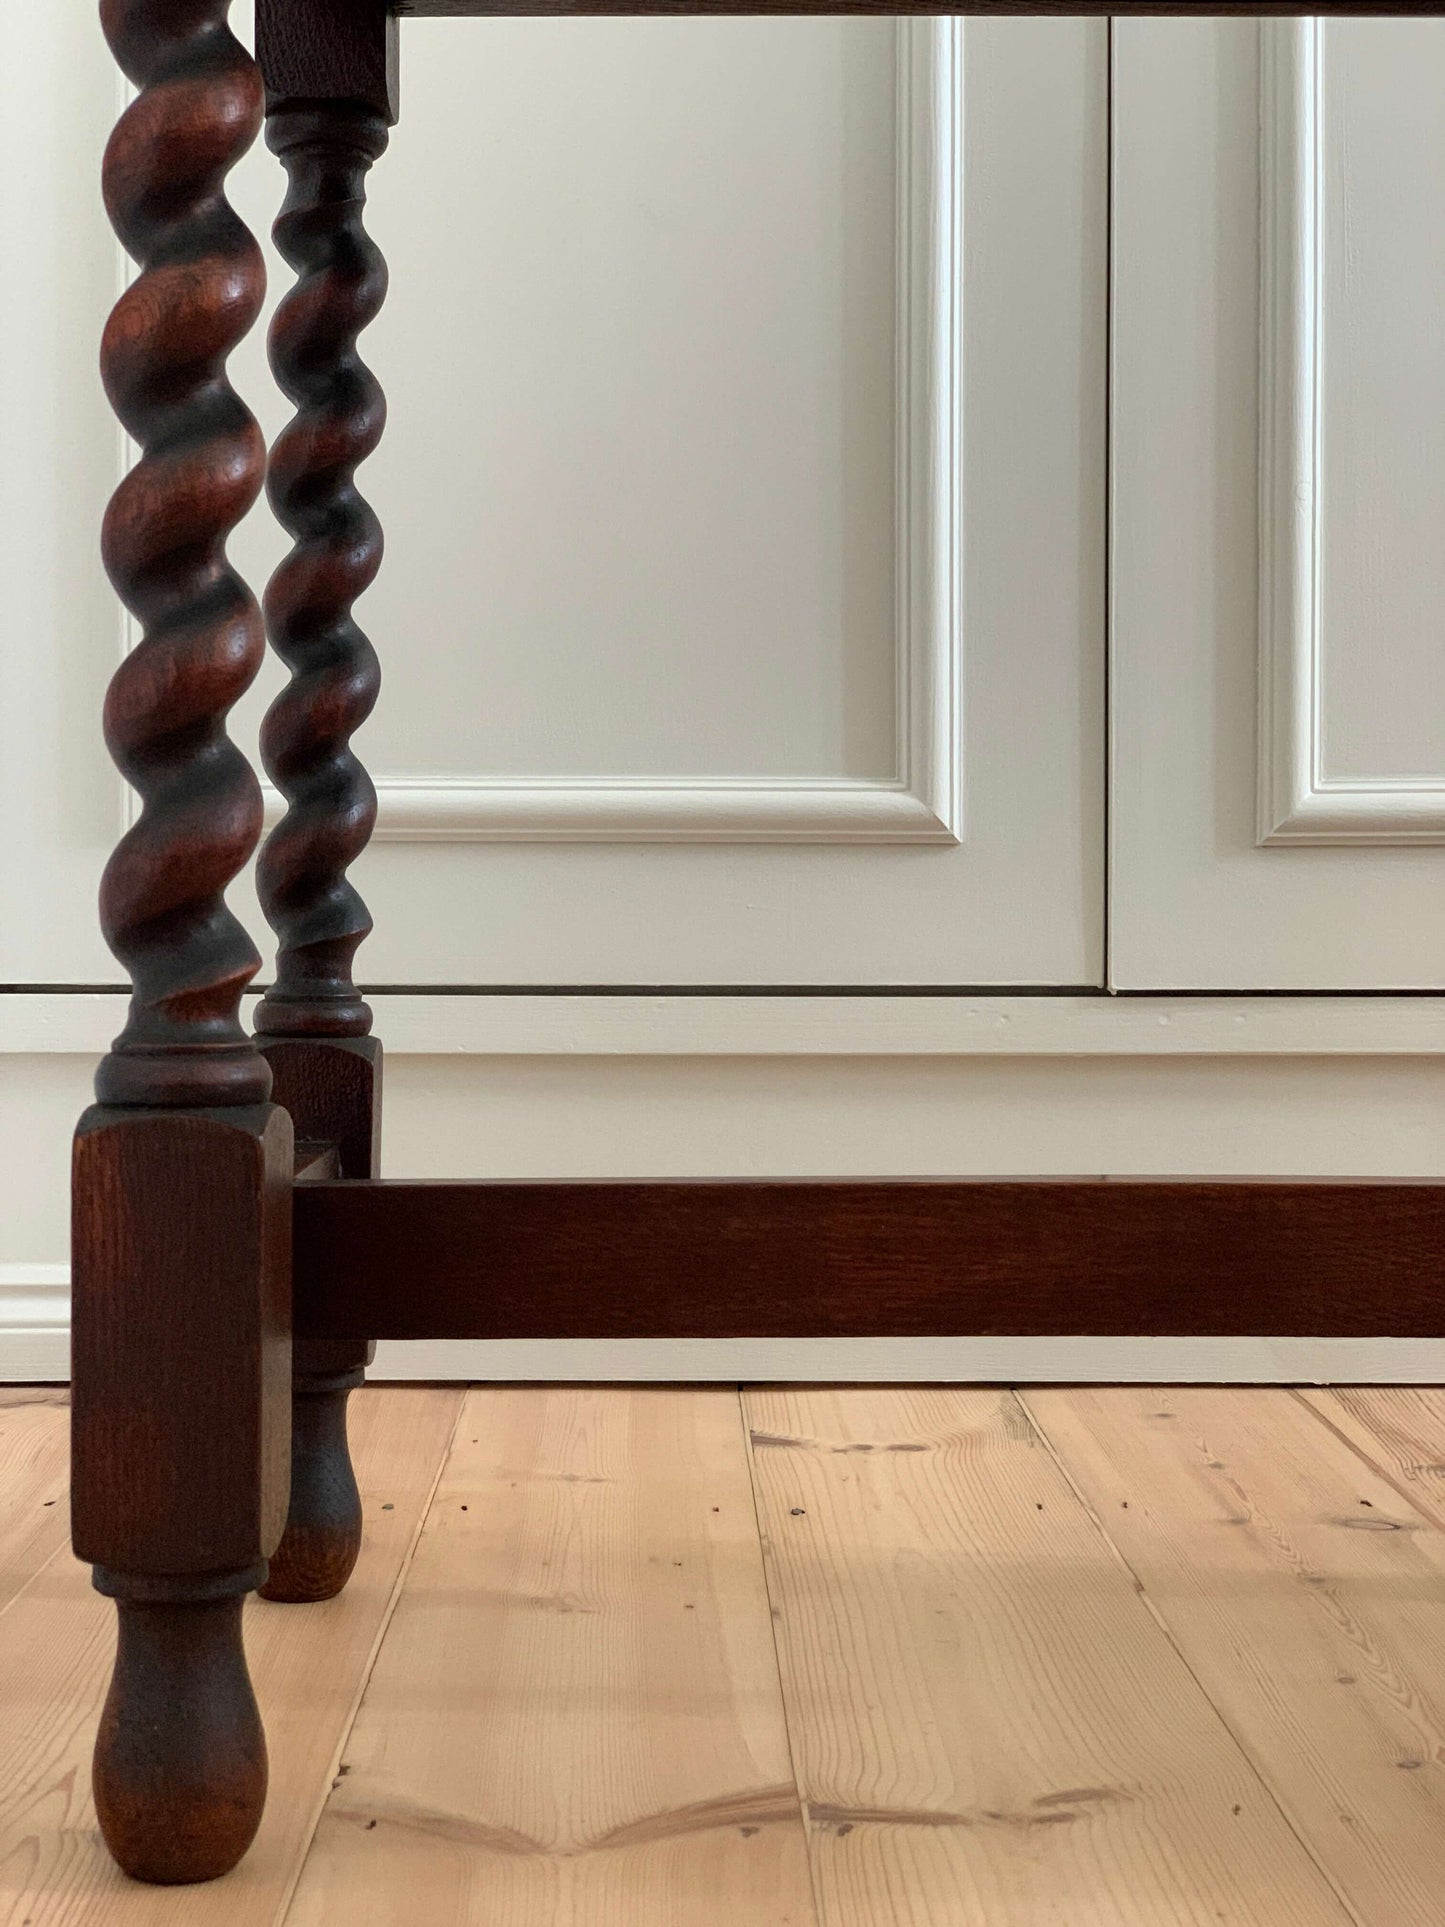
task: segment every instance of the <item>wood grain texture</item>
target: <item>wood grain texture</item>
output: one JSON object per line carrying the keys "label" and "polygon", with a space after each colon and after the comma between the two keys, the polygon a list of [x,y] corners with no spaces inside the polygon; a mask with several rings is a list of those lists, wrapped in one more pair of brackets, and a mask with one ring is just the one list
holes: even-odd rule
{"label": "wood grain texture", "polygon": [[366,1546],[344,1598],[301,1612],[257,1602],[246,1609],[247,1645],[271,1740],[271,1798],[253,1849],[226,1881],[169,1893],[124,1881],[103,1852],[88,1794],[87,1755],[110,1664],[110,1615],[82,1568],[62,1553],[31,1570],[0,1628],[0,1919],[43,1927],[278,1927],[341,1745],[451,1436],[462,1399],[461,1389],[391,1388],[368,1391],[356,1400],[352,1439],[367,1506]]}
{"label": "wood grain texture", "polygon": [[226,357],[257,319],[266,282],[260,249],[224,197],[224,177],[255,139],[262,109],[260,75],[227,26],[229,0],[102,0],[102,24],[118,63],[139,91],[112,132],[104,163],[104,199],[117,235],[140,269],[109,316],[100,353],[106,394],[141,453],[109,501],[101,548],[111,583],[141,627],[141,637],[112,678],[105,709],[106,744],[143,806],[105,867],[100,902],[103,933],[134,987],[126,1026],[97,1071],[96,1097],[110,1104],[247,1105],[266,1100],[270,1075],[239,1023],[239,999],[261,960],[223,893],[254,851],[262,825],[262,797],[256,775],[226,733],[226,717],[260,667],[264,647],[260,611],[226,556],[226,537],[255,501],[264,476],[264,446],[258,425],[226,379]]}
{"label": "wood grain texture", "polygon": [[1088,1333],[1439,1336],[1445,1328],[1437,1259],[1445,1243],[1445,1186],[1430,1183],[982,1180],[961,1182],[319,1183],[296,1194],[296,1330],[304,1335],[388,1338],[612,1337]]}
{"label": "wood grain texture", "polygon": [[1092,1388],[1029,1391],[1025,1402],[1122,1554],[1187,1663],[1261,1773],[1305,1843],[1360,1920],[1373,1923],[1433,1920],[1445,1877],[1445,1613],[1445,1541],[1440,1530],[1286,1390]]}
{"label": "wood grain texture", "polygon": [[68,1534],[68,1400],[63,1392],[8,1388],[0,1389],[0,1613],[40,1565],[63,1548]]}
{"label": "wood grain texture", "polygon": [[580,1388],[477,1390],[468,1395],[457,1439],[289,1917],[288,1927],[487,1921],[490,1927],[764,1927],[815,1927],[735,1392]]}
{"label": "wood grain texture", "polygon": [[810,1818],[810,1846],[822,1914],[832,1927],[1032,1927],[1049,1920],[1080,1927],[1344,1924],[1350,1918],[1300,1846],[1010,1393],[922,1388],[749,1390],[745,1395],[795,1763]]}
{"label": "wood grain texture", "polygon": [[1300,1388],[1294,1393],[1399,1490],[1402,1496],[1436,1525],[1445,1529],[1445,1390],[1432,1387],[1339,1386],[1328,1389]]}
{"label": "wood grain texture", "polygon": [[263,1036],[257,1042],[272,1071],[274,1101],[290,1114],[297,1140],[334,1144],[339,1162],[339,1178],[373,1178],[379,1171],[382,1100],[382,1047],[377,1038],[299,1038]]}
{"label": "wood grain texture", "polygon": [[286,1515],[290,1390],[289,1257],[293,1135],[286,1112],[268,1105],[197,1114],[94,1107],[81,1119],[74,1150],[73,1281],[73,1525],[76,1556],[121,1573],[204,1576],[254,1567],[275,1549]]}
{"label": "wood grain texture", "polygon": [[76,1556],[93,1563],[95,1587],[117,1601],[119,1634],[114,1675],[100,1716],[92,1775],[97,1814],[110,1851],[132,1877],[165,1885],[208,1880],[230,1871],[252,1840],[267,1796],[266,1746],[241,1640],[241,1598],[262,1582],[286,1521],[291,1391],[290,1282],[293,1133],[289,1115],[272,1104],[197,1111],[95,1105],[80,1118],[73,1150],[72,1527]]}
{"label": "wood grain texture", "polygon": [[398,104],[397,21],[384,0],[256,0],[256,56],[265,82],[268,107],[290,100],[354,102],[395,122]]}

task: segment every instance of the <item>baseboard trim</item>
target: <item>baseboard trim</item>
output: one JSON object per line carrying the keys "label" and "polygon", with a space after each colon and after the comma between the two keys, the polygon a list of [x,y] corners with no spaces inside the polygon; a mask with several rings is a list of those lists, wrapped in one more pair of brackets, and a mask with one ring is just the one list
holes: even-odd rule
{"label": "baseboard trim", "polygon": [[[1414,1338],[996,1336],[992,1337],[655,1340],[429,1341],[382,1343],[371,1376],[376,1381],[879,1382],[1445,1384],[1445,1340]],[[0,1265],[0,1384],[69,1382],[69,1267],[37,1263]]]}
{"label": "baseboard trim", "polygon": [[70,1374],[69,1339],[69,1266],[63,1263],[0,1264],[0,1383],[28,1383],[68,1381]]}
{"label": "baseboard trim", "polygon": [[[1011,995],[1006,991],[968,994],[868,994],[481,993],[370,992],[376,1031],[391,1056],[496,1056],[1105,1057],[1434,1056],[1445,1052],[1445,997],[1424,995],[1195,996]],[[0,1054],[101,1054],[124,1022],[127,999],[121,991],[0,991]]]}

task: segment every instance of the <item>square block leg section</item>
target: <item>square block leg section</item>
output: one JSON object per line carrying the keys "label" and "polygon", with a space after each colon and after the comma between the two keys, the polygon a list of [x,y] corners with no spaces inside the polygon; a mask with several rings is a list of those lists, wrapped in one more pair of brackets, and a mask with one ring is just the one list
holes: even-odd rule
{"label": "square block leg section", "polygon": [[97,1739],[93,1782],[100,1825],[117,1863],[135,1878],[168,1884],[209,1879],[229,1870],[251,1844],[264,1804],[267,1772],[264,1736],[246,1668],[241,1632],[242,1597],[262,1583],[286,1518],[290,1452],[290,1283],[292,1127],[284,1109],[262,1106],[168,1113],[94,1106],[80,1120],[74,1147],[73,1536],[76,1555],[94,1565],[97,1588],[118,1601],[118,1658]]}

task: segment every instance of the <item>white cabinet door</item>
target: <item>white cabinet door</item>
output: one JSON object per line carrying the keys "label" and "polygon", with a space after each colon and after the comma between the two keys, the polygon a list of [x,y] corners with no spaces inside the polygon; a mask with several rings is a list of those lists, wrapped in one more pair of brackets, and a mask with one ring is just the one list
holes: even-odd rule
{"label": "white cabinet door", "polygon": [[384,700],[363,742],[382,794],[381,838],[357,871],[378,923],[363,969],[380,982],[563,984],[1085,983],[1101,979],[1101,753],[1106,29],[1103,24],[724,19],[410,22],[403,29],[403,118],[373,183],[373,227],[392,264],[392,294],[368,346],[391,399],[389,434],[363,478],[387,527],[388,559],[363,614],[384,662]]}
{"label": "white cabinet door", "polygon": [[1434,988],[1445,985],[1445,341],[1445,22],[1123,18],[1114,37],[1112,981],[1120,988]]}
{"label": "white cabinet door", "polygon": [[[391,261],[392,295],[362,346],[391,400],[388,435],[360,478],[388,533],[382,578],[357,610],[384,662],[384,698],[357,746],[380,782],[381,834],[355,872],[378,925],[359,962],[368,982],[412,984],[1087,984],[1101,981],[1107,30],[1103,22],[816,20],[407,21],[403,29],[403,117],[372,180],[372,227]],[[103,48],[87,28],[38,112],[71,129],[54,180],[33,150],[11,258],[52,276],[64,326],[35,325],[10,362],[29,443],[4,455],[21,506],[9,579],[28,584],[2,671],[15,747],[0,805],[27,838],[7,865],[0,982],[115,981],[94,929],[94,881],[120,823],[119,789],[100,748],[99,693],[120,644],[92,558],[100,502],[115,476],[115,437],[91,370],[114,255],[99,209],[94,166],[115,99]],[[236,172],[232,198],[259,231],[280,205],[280,165],[260,148]],[[272,432],[285,419],[256,336],[234,357],[232,375]],[[285,541],[260,513],[239,532],[232,552],[258,587]],[[234,721],[249,742],[276,665]],[[272,255],[272,301],[292,277]],[[235,902],[265,938],[247,890]]]}

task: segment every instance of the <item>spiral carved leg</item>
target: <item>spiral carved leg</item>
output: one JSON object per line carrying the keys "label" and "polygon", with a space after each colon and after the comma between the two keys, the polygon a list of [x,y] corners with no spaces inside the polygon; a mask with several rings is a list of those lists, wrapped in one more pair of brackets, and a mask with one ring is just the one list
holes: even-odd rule
{"label": "spiral carved leg", "polygon": [[[276,981],[262,1001],[256,1024],[299,1132],[338,1144],[344,1176],[374,1176],[380,1050],[368,1039],[372,1014],[352,982],[353,955],[372,926],[365,904],[345,873],[370,837],[376,809],[375,790],[349,742],[376,702],[380,670],[374,650],[352,617],[352,604],[377,573],[382,547],[380,524],[354,483],[355,470],[380,439],[385,417],[383,392],[357,353],[357,337],[379,310],[386,288],[385,262],[363,227],[365,175],[388,141],[386,114],[360,101],[287,101],[268,115],[267,139],[287,167],[289,192],[275,229],[276,244],[299,278],[278,309],[270,340],[272,367],[297,413],[272,450],[268,481],[271,503],[295,544],[267,587],[268,636],[291,676],[262,725],[262,756],[288,807],[265,845],[257,871],[262,905],[278,937]],[[272,1600],[307,1602],[332,1597],[346,1583],[361,1548],[361,1505],[349,1456],[345,1414],[350,1391],[361,1383],[371,1347],[298,1345],[295,1370],[290,1514],[264,1593]]]}
{"label": "spiral carved leg", "polygon": [[352,984],[352,959],[372,920],[346,872],[370,837],[376,810],[375,788],[350,747],[350,737],[371,712],[380,684],[376,653],[352,617],[352,603],[373,580],[382,558],[381,525],[354,483],[355,469],[378,443],[386,419],[383,393],[357,352],[357,336],[379,311],[387,286],[384,260],[362,225],[365,174],[388,140],[384,116],[355,103],[298,103],[270,113],[266,138],[286,164],[290,190],[274,231],[278,246],[299,279],[277,310],[270,341],[272,368],[297,413],[272,450],[268,479],[269,499],[295,545],[267,587],[266,616],[271,643],[292,673],[262,725],[265,765],[288,802],[286,814],[267,840],[257,869],[262,905],[278,937],[277,978],[258,1011],[258,1029],[267,1036],[361,1036],[370,1030],[371,1012]]}
{"label": "spiral carved leg", "polygon": [[259,248],[224,199],[224,177],[258,132],[262,105],[259,71],[227,28],[228,0],[102,0],[102,23],[116,59],[139,90],[106,148],[103,188],[112,223],[140,270],[109,318],[101,350],[105,391],[141,453],[107,510],[101,546],[111,582],[140,625],[140,639],[113,679],[104,711],[107,742],[141,809],[104,872],[102,929],[133,985],[127,1022],[96,1075],[97,1104],[79,1121],[74,1159],[73,1530],[75,1549],[119,1603],[120,1651],[96,1749],[95,1790],[101,1825],[120,1864],[141,1879],[169,1882],[209,1879],[235,1864],[256,1829],[265,1795],[265,1747],[240,1644],[241,1593],[260,1582],[284,1521],[289,1441],[290,1118],[267,1100],[271,1071],[240,1025],[240,998],[260,959],[223,895],[259,840],[262,796],[254,773],[226,734],[226,716],[258,670],[264,641],[258,606],[226,558],[226,538],[260,490],[265,454],[258,427],[226,379],[226,359],[258,315],[265,283]]}
{"label": "spiral carved leg", "polygon": [[140,814],[107,865],[100,898],[103,932],[134,986],[127,1024],[98,1072],[97,1097],[111,1104],[250,1104],[267,1096],[267,1069],[239,1024],[239,999],[260,958],[222,898],[225,887],[251,857],[261,829],[261,794],[253,771],[226,735],[226,715],[259,669],[264,643],[256,602],[226,559],[226,536],[257,497],[265,469],[259,428],[226,379],[226,357],[255,321],[264,292],[264,271],[257,243],[224,200],[223,179],[258,131],[262,103],[258,71],[225,26],[229,0],[103,0],[103,24],[120,64],[142,91],[120,119],[106,151],[103,186],[113,226],[141,270],[111,314],[102,344],[102,375],[111,404],[142,452],[108,505],[101,547],[111,581],[141,626],[141,639],[114,677],[104,711],[107,741],[120,770],[141,796]]}
{"label": "spiral carved leg", "polygon": [[138,1880],[168,1885],[208,1881],[232,1870],[252,1842],[264,1809],[268,1770],[264,1733],[247,1669],[241,1635],[243,1595],[260,1577],[254,1570],[208,1582],[147,1582],[97,1569],[95,1585],[118,1600],[118,1645],[116,1665],[101,1718],[92,1770],[96,1811],[107,1845],[123,1870]]}

